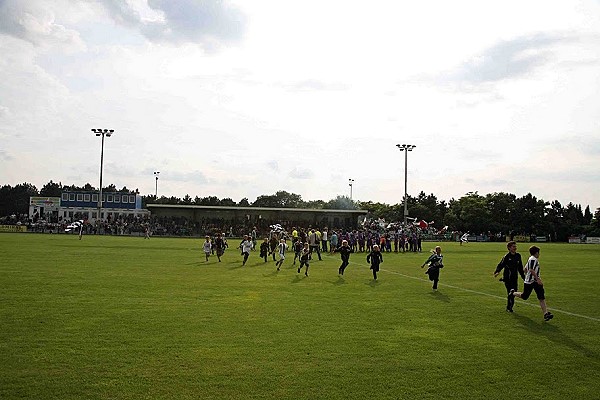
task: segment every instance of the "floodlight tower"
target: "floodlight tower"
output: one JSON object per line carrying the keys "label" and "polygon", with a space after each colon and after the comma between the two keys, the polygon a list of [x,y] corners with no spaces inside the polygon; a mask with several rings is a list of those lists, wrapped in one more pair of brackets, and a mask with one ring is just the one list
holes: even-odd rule
{"label": "floodlight tower", "polygon": [[404,223],[406,226],[408,216],[407,203],[407,156],[408,152],[413,150],[416,146],[417,145],[403,144],[398,144],[396,145],[402,153],[403,151],[405,155],[405,182],[404,205]]}
{"label": "floodlight tower", "polygon": [[98,220],[101,220],[102,198],[102,194],[103,162],[104,138],[109,137],[114,133],[114,129],[91,129],[92,133],[93,131],[97,137],[101,136],[101,148],[100,171],[100,186],[99,190],[98,209]]}
{"label": "floodlight tower", "polygon": [[157,200],[157,187],[160,171],[154,171],[155,181],[155,200]]}
{"label": "floodlight tower", "polygon": [[352,193],[353,183],[355,180],[350,178],[349,180],[350,194],[350,200],[352,200]]}

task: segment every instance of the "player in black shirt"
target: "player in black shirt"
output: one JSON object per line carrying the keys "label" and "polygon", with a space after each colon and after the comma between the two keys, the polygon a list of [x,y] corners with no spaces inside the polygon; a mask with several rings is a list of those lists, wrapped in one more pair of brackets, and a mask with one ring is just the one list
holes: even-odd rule
{"label": "player in black shirt", "polygon": [[353,249],[348,245],[348,241],[346,240],[342,240],[342,245],[333,251],[341,254],[341,257],[342,263],[339,268],[338,273],[339,275],[343,275],[344,273],[345,268],[349,265],[349,258],[351,253],[353,253]]}
{"label": "player in black shirt", "polygon": [[[508,253],[501,259],[494,272],[494,277],[498,276],[504,268],[503,277],[499,280],[504,282],[508,295],[511,290],[518,291],[518,275],[520,275],[523,280],[525,279],[524,270],[522,259],[520,254],[516,252],[517,248],[516,242],[510,240],[507,244]],[[514,300],[514,296],[508,296],[506,310],[509,312],[513,312]]]}
{"label": "player in black shirt", "polygon": [[372,264],[371,265],[370,270],[371,268],[373,274],[374,280],[377,280],[377,273],[379,270],[379,265],[383,262],[383,258],[378,245],[374,245],[371,252],[367,256],[367,262]]}

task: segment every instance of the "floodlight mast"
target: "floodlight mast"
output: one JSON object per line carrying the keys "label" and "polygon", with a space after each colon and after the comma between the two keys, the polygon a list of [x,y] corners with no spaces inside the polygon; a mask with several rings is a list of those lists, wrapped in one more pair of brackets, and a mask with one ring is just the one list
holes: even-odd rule
{"label": "floodlight mast", "polygon": [[350,178],[349,180],[350,194],[350,200],[352,200],[352,192],[353,184],[355,180]]}
{"label": "floodlight mast", "polygon": [[408,215],[407,204],[407,156],[408,152],[413,150],[416,146],[417,145],[405,144],[398,144],[396,145],[402,153],[403,151],[405,155],[405,176],[404,183],[405,181],[404,202],[404,223],[406,226],[407,222]]}
{"label": "floodlight mast", "polygon": [[97,220],[101,220],[102,205],[102,192],[103,170],[103,160],[104,140],[105,136],[110,137],[114,133],[114,129],[101,129],[91,129],[92,133],[93,131],[97,137],[101,137],[101,148],[100,171],[100,183],[98,203],[98,213]]}
{"label": "floodlight mast", "polygon": [[155,181],[155,200],[157,200],[157,187],[160,171],[154,171]]}

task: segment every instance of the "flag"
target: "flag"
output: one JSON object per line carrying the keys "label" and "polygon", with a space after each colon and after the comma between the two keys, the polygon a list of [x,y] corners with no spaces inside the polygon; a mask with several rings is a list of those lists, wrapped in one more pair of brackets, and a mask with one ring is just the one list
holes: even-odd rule
{"label": "flag", "polygon": [[66,227],[65,232],[69,232],[74,229],[80,229],[82,226],[84,222],[83,220],[80,220],[73,222]]}

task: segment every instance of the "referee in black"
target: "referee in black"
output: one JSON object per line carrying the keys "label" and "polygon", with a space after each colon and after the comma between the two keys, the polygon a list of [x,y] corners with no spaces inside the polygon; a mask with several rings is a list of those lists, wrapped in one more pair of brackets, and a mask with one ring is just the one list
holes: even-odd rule
{"label": "referee in black", "polygon": [[[509,294],[511,289],[518,291],[518,276],[519,274],[524,281],[525,278],[524,273],[524,269],[521,256],[517,251],[517,245],[515,241],[509,241],[507,244],[508,253],[503,257],[497,266],[494,273],[494,277],[498,276],[500,272],[504,269],[503,276],[499,281],[503,281],[507,291],[507,295]],[[514,300],[514,296],[508,296],[506,310],[508,312],[513,312]]]}

